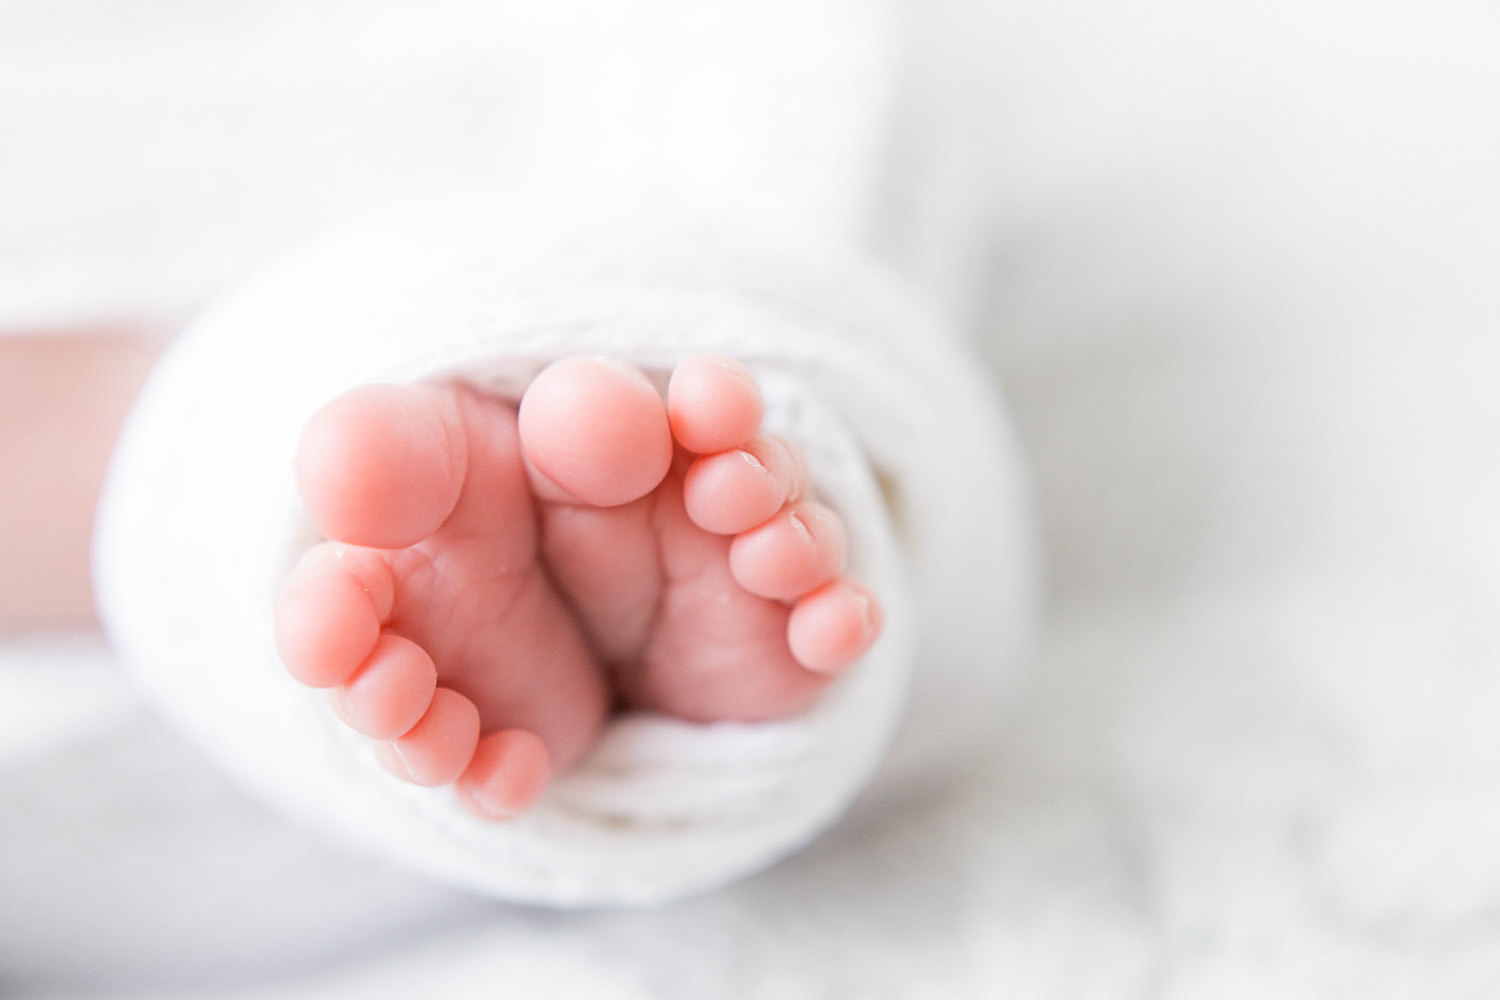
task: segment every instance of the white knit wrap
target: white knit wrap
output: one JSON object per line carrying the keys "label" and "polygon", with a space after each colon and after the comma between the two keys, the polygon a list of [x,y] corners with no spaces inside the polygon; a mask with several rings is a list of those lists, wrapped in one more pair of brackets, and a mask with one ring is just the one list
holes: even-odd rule
{"label": "white knit wrap", "polygon": [[[871,780],[907,713],[892,773],[912,778],[962,735],[992,717],[998,686],[1012,677],[1028,633],[1032,565],[1020,478],[1008,437],[970,358],[879,277],[798,261],[723,230],[687,226],[559,235],[555,224],[468,204],[401,212],[292,254],[207,313],[161,362],[120,440],[101,508],[95,558],[98,598],[111,637],[163,708],[259,794],[342,837],[482,893],[553,905],[648,904],[711,888],[770,864],[828,827]],[[421,789],[391,778],[372,762],[369,744],[334,720],[320,697],[287,677],[273,650],[270,609],[280,581],[316,535],[299,507],[290,465],[300,427],[326,399],[360,382],[458,378],[510,397],[548,360],[575,354],[612,354],[663,374],[682,356],[705,351],[732,353],[757,373],[767,397],[767,425],[807,449],[817,492],[849,522],[851,570],[883,596],[888,618],[883,638],[805,715],[776,723],[697,725],[645,714],[617,718],[587,760],[555,781],[535,810],[510,824],[483,823],[462,812],[449,788]]]}

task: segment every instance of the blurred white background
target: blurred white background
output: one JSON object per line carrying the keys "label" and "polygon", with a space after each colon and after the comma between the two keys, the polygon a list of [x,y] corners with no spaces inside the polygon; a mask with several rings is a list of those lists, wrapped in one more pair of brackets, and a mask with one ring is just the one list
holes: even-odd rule
{"label": "blurred white background", "polygon": [[[62,996],[133,983],[146,995],[233,987],[241,996],[384,996],[421,988],[463,997],[526,985],[561,996],[1490,997],[1500,988],[1500,347],[1500,8],[1489,2],[947,2],[924,7],[937,81],[973,142],[968,173],[982,180],[982,333],[1036,473],[1051,598],[1035,682],[962,778],[866,809],[804,853],[749,883],[657,912],[556,916],[482,904],[308,841],[241,798],[138,704],[97,646],[34,638],[4,644],[0,681],[42,703],[78,710],[0,744],[0,980],[15,995]],[[70,308],[182,309],[307,227],[457,173],[533,171],[473,124],[497,112],[479,104],[433,118],[420,88],[449,86],[484,43],[505,44],[518,74],[544,59],[465,4],[365,18],[356,5],[195,4],[9,3],[0,18],[0,300],[15,323],[65,318]],[[350,107],[384,103],[387,126],[332,135],[298,109],[299,86],[328,86],[322,42],[348,22],[354,36]],[[87,110],[99,87],[86,66],[121,68],[120,88],[182,92],[199,117],[139,121]],[[286,132],[266,157],[162,165],[160,142],[185,149],[179,128],[218,130],[253,152],[277,114]],[[147,177],[145,200],[82,190],[103,164]],[[235,185],[273,180],[285,212],[269,214],[224,197],[226,171]],[[848,5],[766,6],[767,25],[846,16]],[[204,86],[141,75],[140,66],[189,67],[217,44]],[[55,127],[71,93],[78,121],[110,122],[85,144]],[[215,85],[269,102],[241,110],[208,93]],[[405,82],[387,79],[390,52],[416,67]],[[138,233],[129,253],[90,235]],[[623,4],[599,37],[637,23]],[[65,153],[87,147],[94,158],[71,175]],[[170,204],[150,177],[175,177]]]}

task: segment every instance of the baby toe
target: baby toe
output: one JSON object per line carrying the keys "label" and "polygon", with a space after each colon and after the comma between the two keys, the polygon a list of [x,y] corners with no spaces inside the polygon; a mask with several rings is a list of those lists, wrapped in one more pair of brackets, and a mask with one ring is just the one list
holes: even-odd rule
{"label": "baby toe", "polygon": [[331,702],[335,715],[358,732],[373,739],[390,740],[407,733],[423,718],[431,704],[437,684],[436,669],[430,657],[419,645],[401,636],[388,633],[380,636],[373,652],[353,677],[334,691]]}
{"label": "baby toe", "polygon": [[813,502],[801,502],[787,508],[764,523],[735,537],[729,549],[730,569],[736,582],[753,594],[776,600],[793,600],[836,577],[843,570],[846,540],[843,523],[831,509]]}
{"label": "baby toe", "polygon": [[553,364],[538,375],[528,387],[519,405],[518,424],[522,449],[535,474],[533,483],[542,499],[581,503],[604,507],[618,506],[646,495],[660,483],[670,467],[673,445],[665,408],[659,394],[640,372],[618,361],[604,358],[572,358]]}
{"label": "baby toe", "polygon": [[697,355],[680,362],[670,378],[667,395],[667,409],[674,438],[684,449],[701,454],[725,451],[744,445],[759,431],[765,407],[758,384],[745,366],[732,358],[716,355]]}
{"label": "baby toe", "polygon": [[470,764],[459,780],[457,786],[460,799],[475,814],[487,819],[509,819],[521,814],[540,797],[547,783],[551,768],[549,755],[541,739],[529,731],[510,729],[490,733],[482,738]]}
{"label": "baby toe", "polygon": [[800,599],[793,608],[787,623],[788,645],[795,659],[805,668],[816,673],[833,673],[858,659],[876,639],[881,628],[882,616],[878,602],[864,587],[853,581],[842,578],[826,584]]}
{"label": "baby toe", "polygon": [[802,492],[801,463],[794,448],[780,437],[758,436],[740,448],[698,458],[689,467],[683,480],[683,506],[690,520],[700,528],[713,534],[738,534],[767,521],[790,499]]}
{"label": "baby toe", "polygon": [[309,421],[299,443],[296,464],[299,491],[310,516],[324,536],[357,545],[391,549],[412,545],[434,532],[453,509],[462,489],[467,459],[466,433],[453,391],[431,386],[365,385],[332,400]]}
{"label": "baby toe", "polygon": [[336,686],[346,681],[370,655],[379,640],[381,623],[389,615],[394,598],[394,582],[388,566],[377,552],[327,542],[308,551],[284,584],[275,606],[274,625],[277,653],[288,671],[299,683],[319,688]]}
{"label": "baby toe", "polygon": [[377,746],[377,758],[386,769],[400,778],[422,786],[439,786],[455,781],[472,762],[479,741],[480,725],[479,711],[470,699],[450,689],[439,687],[433,693],[430,704],[416,725],[399,738]]}

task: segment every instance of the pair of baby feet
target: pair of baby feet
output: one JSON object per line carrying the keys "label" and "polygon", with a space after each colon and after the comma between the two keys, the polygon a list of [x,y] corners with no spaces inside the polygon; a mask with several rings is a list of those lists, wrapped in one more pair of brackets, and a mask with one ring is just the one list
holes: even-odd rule
{"label": "pair of baby feet", "polygon": [[807,497],[807,470],[795,447],[760,430],[763,403],[754,377],[733,359],[700,355],[682,362],[671,375],[665,400],[643,373],[611,358],[575,358],[556,363],[533,379],[518,406],[463,385],[364,385],[330,402],[306,426],[296,460],[303,503],[327,541],[309,551],[286,582],[276,605],[276,644],[285,667],[301,684],[331,689],[330,708],[345,724],[376,742],[379,762],[402,779],[425,786],[452,784],[469,811],[493,819],[513,818],[537,800],[551,775],[589,750],[612,711],[650,709],[696,722],[769,720],[799,713],[875,641],[882,617],[875,597],[844,574],[844,526],[832,511]]}

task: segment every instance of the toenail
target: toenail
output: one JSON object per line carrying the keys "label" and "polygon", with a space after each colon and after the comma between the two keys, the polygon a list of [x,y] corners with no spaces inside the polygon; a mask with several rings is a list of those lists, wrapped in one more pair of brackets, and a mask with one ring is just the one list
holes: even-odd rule
{"label": "toenail", "polygon": [[526,810],[522,809],[507,809],[494,804],[480,801],[476,796],[473,800],[478,809],[488,818],[501,821],[508,821],[521,815]]}
{"label": "toenail", "polygon": [[606,355],[593,355],[590,360],[630,376],[637,380],[650,384],[649,378],[637,367],[621,359]]}
{"label": "toenail", "polygon": [[798,532],[807,542],[814,542],[814,537],[810,529],[801,518],[797,512],[788,512],[788,519],[794,530]]}
{"label": "toenail", "polygon": [[399,776],[410,780],[412,776],[409,761],[407,757],[402,750],[398,742],[393,741],[387,744],[389,749],[394,763],[399,766],[401,773]]}
{"label": "toenail", "polygon": [[767,471],[765,466],[751,451],[740,449],[739,454],[749,466],[758,471],[763,472]]}
{"label": "toenail", "polygon": [[753,382],[753,375],[745,365],[736,359],[723,355],[704,355],[704,359],[721,368]]}
{"label": "toenail", "polygon": [[874,625],[872,601],[867,595],[853,588],[849,588],[857,603],[863,627],[863,631],[867,634]]}

